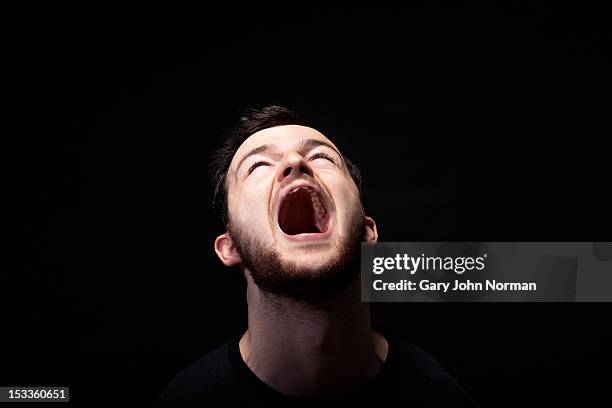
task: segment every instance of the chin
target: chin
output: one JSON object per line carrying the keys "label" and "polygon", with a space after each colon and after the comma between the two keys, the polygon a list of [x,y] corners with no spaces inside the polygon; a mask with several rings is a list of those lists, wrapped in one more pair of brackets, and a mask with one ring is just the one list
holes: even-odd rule
{"label": "chin", "polygon": [[332,254],[325,256],[318,252],[309,254],[305,253],[292,255],[284,257],[284,263],[291,266],[291,270],[299,271],[304,274],[316,272],[326,268],[330,263],[332,259]]}

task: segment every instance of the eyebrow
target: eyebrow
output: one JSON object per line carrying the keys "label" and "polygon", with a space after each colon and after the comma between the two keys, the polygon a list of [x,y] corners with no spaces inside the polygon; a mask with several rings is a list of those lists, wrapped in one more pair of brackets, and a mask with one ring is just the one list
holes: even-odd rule
{"label": "eyebrow", "polygon": [[[334,146],[329,143],[325,141],[320,140],[310,138],[312,139],[305,139],[299,142],[299,150],[303,152],[311,150],[319,146],[324,146],[329,148],[335,151],[344,162],[343,156]],[[243,156],[239,162],[236,168],[236,175],[240,167],[245,160],[251,156],[262,153],[266,153],[275,149],[275,146],[271,144],[265,144],[253,149]]]}
{"label": "eyebrow", "polygon": [[245,160],[251,156],[261,153],[264,153],[270,151],[274,149],[274,146],[269,144],[265,144],[253,149],[243,156],[242,158],[237,165],[236,170],[236,174],[237,174],[240,167]]}

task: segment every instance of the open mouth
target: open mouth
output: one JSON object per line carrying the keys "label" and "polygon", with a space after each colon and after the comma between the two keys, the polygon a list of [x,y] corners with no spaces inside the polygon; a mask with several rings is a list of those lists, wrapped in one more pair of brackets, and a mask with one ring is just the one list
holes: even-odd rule
{"label": "open mouth", "polygon": [[278,217],[279,226],[284,233],[291,236],[301,234],[311,234],[324,233],[329,230],[330,217],[328,211],[320,194],[309,187],[299,187],[290,191],[284,198],[280,206]]}

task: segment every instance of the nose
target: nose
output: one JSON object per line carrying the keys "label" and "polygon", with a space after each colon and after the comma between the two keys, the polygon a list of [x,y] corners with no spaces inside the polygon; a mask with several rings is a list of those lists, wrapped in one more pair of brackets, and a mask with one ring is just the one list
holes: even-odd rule
{"label": "nose", "polygon": [[287,155],[279,168],[278,181],[281,182],[288,178],[298,178],[302,176],[307,175],[313,178],[313,170],[303,156],[297,153],[292,153],[287,154]]}

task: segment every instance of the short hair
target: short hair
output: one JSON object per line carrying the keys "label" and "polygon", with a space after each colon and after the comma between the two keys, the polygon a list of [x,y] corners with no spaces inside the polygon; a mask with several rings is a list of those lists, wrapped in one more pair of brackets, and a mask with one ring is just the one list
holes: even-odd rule
{"label": "short hair", "polygon": [[[278,126],[291,125],[300,125],[315,128],[313,124],[300,118],[295,112],[282,106],[271,105],[256,109],[248,109],[241,116],[236,126],[225,132],[221,146],[212,154],[210,162],[210,169],[213,192],[213,207],[217,221],[221,222],[223,227],[227,227],[229,220],[227,193],[227,174],[232,160],[237,150],[248,137],[261,130]],[[361,197],[362,193],[361,184],[361,175],[357,166],[342,154],[348,172],[355,184]]]}

